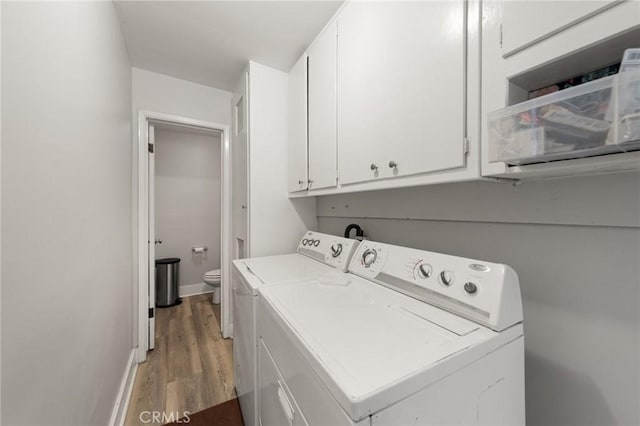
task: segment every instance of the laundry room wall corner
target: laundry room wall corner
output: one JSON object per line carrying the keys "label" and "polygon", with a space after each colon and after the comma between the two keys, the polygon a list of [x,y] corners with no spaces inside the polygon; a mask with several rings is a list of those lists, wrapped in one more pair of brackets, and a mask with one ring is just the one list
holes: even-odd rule
{"label": "laundry room wall corner", "polygon": [[472,258],[485,259],[510,265],[518,273],[523,301],[526,357],[526,396],[527,424],[533,426],[576,424],[639,424],[640,324],[640,175],[635,172],[537,181],[516,186],[487,182],[461,183],[321,197],[317,200],[320,232],[339,234],[355,220],[373,240]]}
{"label": "laundry room wall corner", "polygon": [[308,229],[315,230],[317,226],[315,198],[293,201],[288,198],[287,172],[288,139],[287,141],[288,74],[251,61],[249,68],[249,162],[250,168],[249,189],[249,201],[250,257],[289,253],[296,247],[301,235]]}

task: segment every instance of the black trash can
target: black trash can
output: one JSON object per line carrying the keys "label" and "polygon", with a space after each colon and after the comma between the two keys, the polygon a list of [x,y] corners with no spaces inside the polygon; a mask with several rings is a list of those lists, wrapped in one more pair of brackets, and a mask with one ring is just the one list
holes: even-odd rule
{"label": "black trash can", "polygon": [[157,307],[167,307],[179,304],[181,301],[179,298],[178,288],[179,282],[179,268],[180,258],[164,258],[155,260],[156,272],[156,298],[155,302]]}

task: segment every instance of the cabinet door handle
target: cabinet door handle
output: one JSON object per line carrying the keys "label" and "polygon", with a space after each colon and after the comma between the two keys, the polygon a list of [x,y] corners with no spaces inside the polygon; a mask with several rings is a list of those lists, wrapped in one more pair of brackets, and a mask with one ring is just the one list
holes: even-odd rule
{"label": "cabinet door handle", "polygon": [[370,168],[371,171],[375,171],[379,168],[378,167],[375,163],[371,163]]}
{"label": "cabinet door handle", "polygon": [[299,185],[301,185],[305,182],[303,180],[298,180]]}
{"label": "cabinet door handle", "polygon": [[388,164],[389,168],[397,168],[398,164],[395,161],[391,160]]}

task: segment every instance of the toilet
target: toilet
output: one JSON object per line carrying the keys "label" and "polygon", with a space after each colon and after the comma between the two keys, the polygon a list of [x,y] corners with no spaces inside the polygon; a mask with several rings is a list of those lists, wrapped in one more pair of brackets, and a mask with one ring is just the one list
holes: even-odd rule
{"label": "toilet", "polygon": [[220,269],[216,269],[208,272],[204,274],[203,279],[205,283],[213,288],[213,295],[212,300],[214,304],[220,304],[220,288],[221,276]]}

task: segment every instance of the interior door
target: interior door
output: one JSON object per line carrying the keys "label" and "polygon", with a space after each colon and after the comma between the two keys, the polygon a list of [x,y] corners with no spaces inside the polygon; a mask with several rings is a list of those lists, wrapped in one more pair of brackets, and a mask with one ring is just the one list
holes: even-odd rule
{"label": "interior door", "polygon": [[315,189],[335,187],[337,171],[336,158],[336,92],[337,28],[335,20],[323,31],[309,51],[308,58],[308,127],[309,171],[309,189]]}
{"label": "interior door", "polygon": [[149,296],[148,301],[148,349],[151,350],[155,348],[155,300],[156,296],[155,285],[155,184],[155,128],[153,124],[149,123],[148,128],[148,208],[149,215],[148,222],[148,292]]}
{"label": "interior door", "polygon": [[234,251],[233,259],[246,257],[248,230],[248,127],[248,89],[248,74],[244,71],[236,89],[233,100],[233,134],[231,151],[232,159],[232,184],[233,188],[232,197],[232,214]]}

